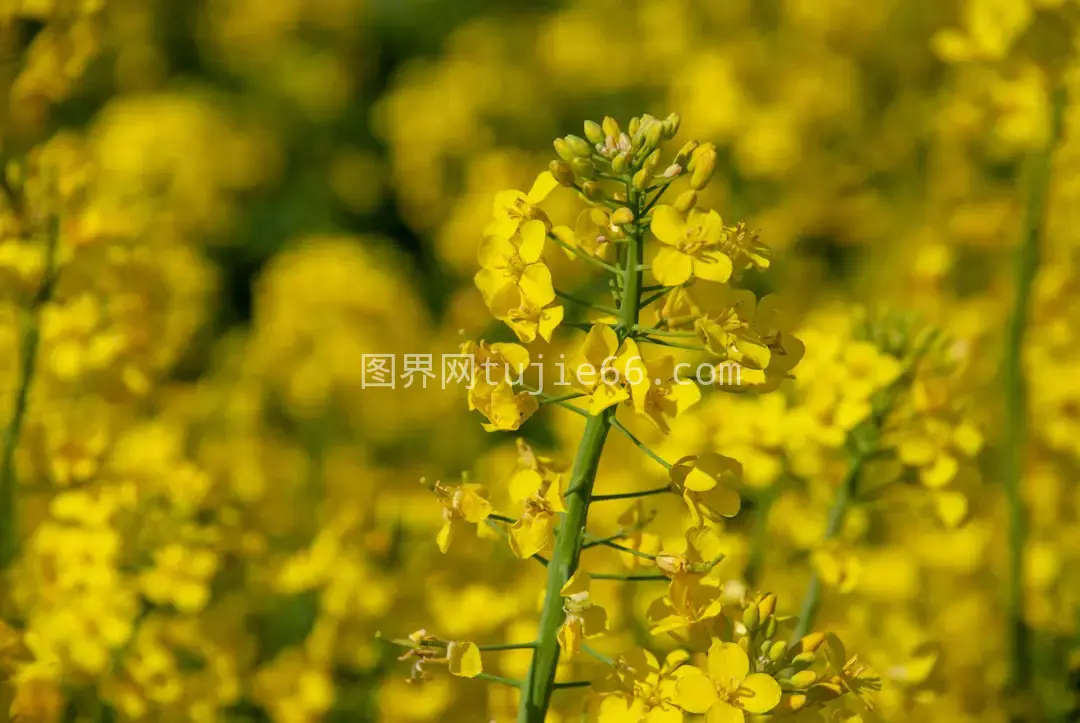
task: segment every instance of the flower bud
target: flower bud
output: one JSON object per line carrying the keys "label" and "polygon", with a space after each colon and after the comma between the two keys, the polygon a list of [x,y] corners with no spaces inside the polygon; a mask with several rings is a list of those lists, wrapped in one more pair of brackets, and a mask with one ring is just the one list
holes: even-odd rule
{"label": "flower bud", "polygon": [[555,151],[560,158],[568,163],[574,160],[576,156],[564,138],[557,138],[553,143]]}
{"label": "flower bud", "polygon": [[698,199],[698,195],[696,191],[692,190],[687,190],[678,196],[673,204],[674,208],[682,213],[686,213],[695,207]]}
{"label": "flower bud", "polygon": [[790,680],[792,685],[797,689],[805,689],[812,685],[817,679],[817,674],[811,670],[804,670],[793,675]]}
{"label": "flower bud", "polygon": [[642,128],[642,122],[641,118],[637,117],[633,117],[630,122],[628,131],[628,135],[632,138],[636,139],[637,134]]}
{"label": "flower bud", "polygon": [[657,149],[652,152],[645,160],[642,167],[649,175],[653,174],[660,161],[660,151]]}
{"label": "flower bud", "polygon": [[606,136],[610,136],[617,139],[621,131],[620,127],[617,121],[609,116],[604,118],[602,125],[602,129]]}
{"label": "flower bud", "polygon": [[817,651],[825,641],[826,637],[825,633],[819,632],[815,632],[805,636],[798,642],[798,649],[800,653],[813,653]]}
{"label": "flower bud", "polygon": [[765,623],[764,632],[766,638],[771,638],[775,636],[777,629],[777,622],[775,616],[770,616]]}
{"label": "flower bud", "polygon": [[575,181],[575,177],[570,165],[564,161],[558,160],[552,160],[549,164],[549,170],[554,177],[558,181],[560,185],[567,186],[572,186]]}
{"label": "flower bud", "polygon": [[592,155],[593,147],[584,139],[575,135],[568,135],[564,139],[571,151],[577,156],[583,158],[588,158]]}
{"label": "flower bud", "polygon": [[649,182],[651,176],[647,170],[643,168],[634,174],[632,181],[633,186],[639,191],[643,192],[647,189]]}
{"label": "flower bud", "polygon": [[750,606],[745,609],[742,618],[743,624],[750,633],[756,630],[760,622],[760,617],[758,609],[756,606]]}
{"label": "flower bud", "polygon": [[585,179],[592,179],[596,177],[596,170],[591,161],[584,158],[576,158],[571,162],[570,166],[574,174]]}
{"label": "flower bud", "polygon": [[786,641],[776,641],[769,647],[767,655],[769,659],[775,662],[778,662],[783,659],[787,652],[788,647]]}
{"label": "flower bud", "polygon": [[594,144],[603,144],[605,141],[605,134],[603,128],[597,123],[588,119],[584,125],[584,132],[587,139]]}
{"label": "flower bud", "polygon": [[622,225],[632,223],[634,220],[634,215],[631,209],[626,207],[621,207],[611,214],[611,222],[615,225]]}
{"label": "flower bud", "polygon": [[773,615],[774,614],[777,602],[777,595],[774,593],[768,593],[759,601],[757,606],[760,614],[763,619]]}
{"label": "flower bud", "polygon": [[582,186],[582,193],[589,201],[601,201],[604,197],[604,191],[598,183],[594,181],[586,181]]}
{"label": "flower bud", "polygon": [[688,141],[680,150],[677,154],[674,163],[683,167],[683,168],[687,168],[693,153],[698,147],[699,143],[696,141]]}
{"label": "flower bud", "polygon": [[[672,576],[684,573],[686,570],[686,562],[683,558],[673,555],[667,555],[661,554],[656,557],[655,563],[660,570],[668,576]],[[633,216],[629,209],[624,207],[612,214],[612,223],[628,223],[633,220]],[[616,217],[623,211],[630,213],[630,221],[616,221]]]}
{"label": "flower bud", "polygon": [[715,149],[709,146],[707,146],[697,152],[691,162],[696,161],[691,177],[690,184],[692,189],[699,190],[707,186],[715,171],[717,157]]}
{"label": "flower bud", "polygon": [[612,169],[615,174],[620,174],[626,171],[628,160],[626,154],[621,153],[612,158]]}
{"label": "flower bud", "polygon": [[811,665],[815,662],[816,656],[813,652],[805,652],[797,655],[792,659],[791,667],[801,670]]}
{"label": "flower bud", "polygon": [[681,124],[681,119],[679,115],[673,112],[663,121],[663,137],[669,140],[673,138],[677,133]]}
{"label": "flower bud", "polygon": [[656,148],[660,143],[663,136],[663,124],[658,121],[654,121],[648,128],[645,133],[645,142],[647,147]]}

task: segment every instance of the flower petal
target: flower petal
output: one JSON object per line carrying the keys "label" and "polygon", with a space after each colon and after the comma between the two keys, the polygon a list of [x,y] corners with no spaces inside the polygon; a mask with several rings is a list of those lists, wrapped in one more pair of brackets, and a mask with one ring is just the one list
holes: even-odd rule
{"label": "flower petal", "polygon": [[552,302],[555,298],[551,273],[547,266],[541,263],[533,263],[525,268],[518,282],[525,300],[536,307],[542,307]]}
{"label": "flower petal", "polygon": [[480,652],[476,645],[470,642],[450,642],[447,648],[447,653],[449,660],[449,669],[451,674],[459,677],[472,678],[482,673],[482,662]]}
{"label": "flower petal", "polygon": [[679,679],[676,690],[675,702],[687,712],[699,714],[703,714],[720,701],[714,682],[697,668],[687,667],[691,672],[686,673]]}
{"label": "flower petal", "polygon": [[531,220],[523,224],[519,232],[520,242],[517,248],[517,252],[526,264],[535,263],[540,259],[543,253],[546,236],[546,228],[543,222],[536,220]]}
{"label": "flower petal", "polygon": [[695,264],[691,257],[673,248],[661,248],[652,261],[652,272],[658,282],[666,286],[677,286],[687,281],[694,272]]}
{"label": "flower petal", "polygon": [[732,260],[724,253],[717,251],[701,251],[693,257],[693,275],[702,279],[722,283],[727,282],[731,275],[733,268]]}
{"label": "flower petal", "polygon": [[723,642],[725,643],[713,643],[708,652],[708,674],[714,680],[723,684],[731,680],[740,681],[748,675],[750,668],[750,663],[746,653],[738,644]]}
{"label": "flower petal", "polygon": [[560,184],[550,172],[546,171],[538,175],[526,197],[529,204],[536,204],[543,200]]}
{"label": "flower petal", "polygon": [[757,714],[763,714],[772,710],[780,701],[782,693],[780,686],[771,676],[761,673],[756,673],[748,676],[741,682],[739,690],[739,702],[746,711]]}
{"label": "flower petal", "polygon": [[686,235],[686,222],[682,214],[670,205],[658,205],[653,211],[651,219],[650,228],[658,241],[665,244],[674,245],[683,240]]}

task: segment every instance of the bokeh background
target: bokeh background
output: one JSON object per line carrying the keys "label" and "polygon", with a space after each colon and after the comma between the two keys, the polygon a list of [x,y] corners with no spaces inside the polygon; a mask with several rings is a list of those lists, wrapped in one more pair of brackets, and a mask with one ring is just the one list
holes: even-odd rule
{"label": "bokeh background", "polygon": [[[1003,474],[1002,332],[1011,309],[1015,250],[1023,232],[1027,161],[1046,146],[1051,82],[1072,83],[1075,3],[1050,0],[250,0],[0,0],[0,152],[9,166],[0,232],[0,412],[5,426],[18,403],[24,311],[51,264],[61,270],[38,319],[40,346],[15,458],[18,554],[0,588],[0,721],[513,721],[512,691],[446,676],[412,687],[398,650],[380,640],[425,628],[447,639],[531,640],[543,578],[497,539],[460,538],[445,556],[434,546],[441,508],[420,480],[483,481],[499,509],[510,508],[503,483],[515,467],[514,435],[485,433],[458,388],[363,389],[363,354],[436,354],[455,353],[463,340],[513,338],[487,311],[473,284],[477,247],[498,190],[527,187],[553,156],[551,139],[580,131],[584,119],[679,112],[683,137],[715,142],[721,162],[706,199],[730,222],[744,218],[777,253],[773,269],[748,283],[791,300],[808,350],[802,387],[750,400],[714,394],[657,449],[670,458],[708,446],[734,456],[745,466],[744,510],[723,529],[723,579],[779,591],[783,611],[794,613],[812,565],[832,572],[820,619],[885,678],[877,713],[888,721],[1003,721],[1005,541]],[[1024,351],[1031,391],[1024,487],[1030,522],[1025,583],[1026,615],[1035,632],[1036,692],[1047,719],[1066,720],[1074,708],[1080,503],[1080,297],[1076,296],[1080,157],[1071,109],[1056,159],[1050,214]],[[843,351],[865,320],[888,312],[916,317],[948,334],[956,370],[926,386],[912,416],[932,420],[907,462],[922,484],[864,505],[848,522],[841,548],[820,546],[831,493],[845,471],[842,422],[807,423],[799,405],[832,413],[809,389],[839,390],[863,369]],[[634,641],[655,589],[616,585],[602,593],[622,632],[604,643],[614,653]],[[554,410],[528,422],[520,434],[547,453],[569,462],[581,426],[574,416]],[[621,440],[613,440],[597,484],[655,486],[662,477]],[[558,284],[588,295],[596,282],[586,266],[550,259]],[[679,535],[680,500],[661,501],[656,537]],[[529,656],[519,651],[484,660],[487,670],[522,676]],[[585,697],[567,694],[553,720],[579,720]],[[553,218],[571,214],[573,196],[554,194],[546,206]],[[598,529],[617,530],[618,505],[593,516]],[[59,218],[59,243],[50,261],[45,218]]]}

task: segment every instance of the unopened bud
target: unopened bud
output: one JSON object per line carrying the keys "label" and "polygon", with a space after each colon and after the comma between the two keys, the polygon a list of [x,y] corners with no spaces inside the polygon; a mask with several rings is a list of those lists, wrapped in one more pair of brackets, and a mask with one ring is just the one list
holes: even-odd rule
{"label": "unopened bud", "polygon": [[621,207],[611,214],[611,222],[615,225],[623,225],[631,223],[634,221],[634,215],[631,209],[626,207]]}
{"label": "unopened bud", "polygon": [[763,619],[773,615],[775,611],[778,598],[775,593],[768,593],[759,601],[757,606],[760,614]]}
{"label": "unopened bud", "polygon": [[699,146],[699,142],[691,140],[687,142],[679,151],[676,156],[674,163],[684,168],[687,168],[693,153]]}
{"label": "unopened bud", "polygon": [[826,637],[825,633],[819,632],[815,632],[802,637],[798,644],[798,649],[800,653],[813,653],[817,651],[825,641]]}
{"label": "unopened bud", "polygon": [[603,190],[597,182],[593,181],[586,181],[582,186],[582,193],[589,201],[599,201],[604,198],[604,194]]}
{"label": "unopened bud", "polygon": [[681,124],[681,117],[676,113],[671,113],[663,122],[663,134],[664,138],[669,140],[677,134]]}
{"label": "unopened bud", "polygon": [[567,135],[565,140],[571,151],[578,157],[587,158],[591,156],[594,148],[584,139],[575,135]]}
{"label": "unopened bud", "polygon": [[616,120],[609,116],[604,118],[602,125],[602,129],[606,136],[610,136],[617,139],[621,132],[620,126]]}
{"label": "unopened bud", "polygon": [[696,151],[690,162],[694,165],[690,183],[692,189],[699,190],[707,186],[712,178],[715,171],[717,157],[715,149],[710,146],[706,146]]}
{"label": "unopened bud", "polygon": [[558,182],[560,184],[564,186],[572,186],[575,182],[575,176],[569,164],[561,160],[552,160],[549,164],[549,170]]}
{"label": "unopened bud", "polygon": [[777,622],[775,616],[770,616],[764,624],[764,634],[766,638],[772,638],[775,636],[777,629]]}
{"label": "unopened bud", "polygon": [[563,160],[569,163],[574,160],[576,156],[565,139],[559,138],[554,140],[553,145],[558,156]]}
{"label": "unopened bud", "polygon": [[596,170],[591,161],[585,158],[576,158],[571,162],[570,166],[574,174],[588,180],[596,177]]}
{"label": "unopened bud", "polygon": [[595,121],[587,120],[584,124],[584,132],[587,139],[594,144],[603,144],[605,141],[605,134],[603,128],[597,123]]}
{"label": "unopened bud", "polygon": [[629,124],[628,134],[633,138],[635,138],[642,127],[641,119],[637,117],[633,117]]}
{"label": "unopened bud", "polygon": [[[686,562],[683,558],[673,555],[667,555],[661,554],[656,557],[655,563],[660,570],[667,575],[672,576],[684,573],[686,569]],[[633,216],[629,209],[624,207],[612,214],[612,223],[628,223],[633,220]],[[621,221],[617,222],[616,217],[623,211],[630,213],[630,221]]]}
{"label": "unopened bud", "polygon": [[792,685],[797,689],[805,689],[812,685],[817,679],[817,674],[811,670],[804,670],[793,675],[790,680]]}
{"label": "unopened bud", "polygon": [[695,207],[698,199],[698,195],[696,191],[692,190],[687,190],[677,197],[673,205],[675,209],[683,213],[686,213]]}
{"label": "unopened bud", "polygon": [[645,142],[648,147],[656,148],[660,143],[663,136],[663,124],[658,121],[654,121],[648,128],[645,133]]}
{"label": "unopened bud", "polygon": [[612,158],[612,169],[615,174],[620,174],[626,171],[628,160],[626,154],[621,153]]}
{"label": "unopened bud", "polygon": [[769,648],[767,654],[770,660],[777,662],[783,659],[787,652],[788,647],[786,641],[775,641]]}
{"label": "unopened bud", "polygon": [[791,667],[801,670],[811,665],[815,662],[816,656],[813,652],[805,652],[797,655],[792,659]]}
{"label": "unopened bud", "polygon": [[657,149],[652,152],[644,161],[642,168],[648,172],[648,174],[652,175],[659,163],[660,159],[660,151]]}
{"label": "unopened bud", "polygon": [[635,173],[632,180],[633,186],[639,191],[643,192],[647,189],[651,175],[646,169],[642,169]]}
{"label": "unopened bud", "polygon": [[760,622],[760,615],[757,606],[750,606],[745,609],[742,618],[743,624],[750,633],[756,630]]}

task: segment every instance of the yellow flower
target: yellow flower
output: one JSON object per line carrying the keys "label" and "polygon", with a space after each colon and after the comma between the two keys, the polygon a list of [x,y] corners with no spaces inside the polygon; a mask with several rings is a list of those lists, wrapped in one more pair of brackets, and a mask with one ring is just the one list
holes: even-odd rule
{"label": "yellow flower", "polygon": [[519,469],[509,481],[510,496],[514,501],[524,504],[524,512],[517,522],[511,527],[509,540],[512,551],[521,559],[528,558],[548,548],[552,544],[556,514],[565,511],[560,483],[562,475],[542,474],[539,466]]}
{"label": "yellow flower", "polygon": [[724,283],[730,278],[733,268],[732,259],[719,249],[727,234],[720,216],[714,211],[705,212],[693,208],[686,216],[669,205],[658,205],[652,213],[651,231],[663,245],[652,262],[652,273],[660,283],[666,286],[676,286],[684,283],[692,277]]}
{"label": "yellow flower", "polygon": [[638,389],[639,396],[650,383],[645,365],[635,341],[627,338],[621,346],[613,329],[606,324],[596,323],[588,332],[580,350],[581,362],[571,373],[586,390],[586,408],[590,415],[597,415],[605,409],[631,398],[631,389]]}
{"label": "yellow flower", "polygon": [[701,391],[695,382],[689,379],[675,380],[675,360],[670,356],[664,356],[652,362],[645,364],[645,375],[646,383],[631,386],[631,394],[635,411],[649,420],[664,434],[670,433],[670,421],[701,399]]}
{"label": "yellow flower", "polygon": [[648,610],[647,616],[650,623],[650,633],[656,635],[692,627],[721,615],[723,603],[720,589],[714,584],[702,579],[700,575],[680,575],[673,578],[669,585],[666,595],[653,601]]}
{"label": "yellow flower", "polygon": [[492,511],[492,506],[483,493],[483,487],[475,483],[465,483],[453,486],[448,486],[436,481],[434,490],[443,508],[442,512],[443,524],[436,537],[437,544],[441,552],[446,553],[455,533],[455,528],[463,522],[478,525],[486,520]]}
{"label": "yellow flower", "polygon": [[[546,233],[547,217],[536,205],[542,201],[558,186],[558,182],[550,172],[545,171],[538,176],[527,194],[514,190],[503,191],[496,194],[494,201],[494,219],[485,230],[485,235],[507,241],[524,226],[532,223],[539,224],[542,232]],[[536,233],[530,230],[529,234]]]}
{"label": "yellow flower", "polygon": [[[569,247],[578,249],[592,256],[608,260],[614,242],[624,239],[626,235],[621,226],[612,222],[610,210],[598,207],[591,207],[584,210],[578,215],[573,229],[566,226],[555,227],[551,232]],[[573,251],[567,250],[567,256],[574,257]]]}
{"label": "yellow flower", "polygon": [[154,552],[154,567],[143,574],[140,581],[143,594],[152,601],[159,604],[171,603],[181,612],[189,614],[199,612],[206,604],[210,596],[209,583],[217,569],[218,561],[216,553],[208,549],[189,548],[174,542]]}
{"label": "yellow flower", "polygon": [[523,302],[542,307],[553,301],[555,297],[550,270],[542,261],[546,231],[542,223],[533,221],[524,225],[519,233],[506,240],[496,236],[488,236],[481,242],[478,253],[481,269],[475,276],[475,283],[490,308],[500,291],[507,285],[517,286]]}
{"label": "yellow flower", "polygon": [[848,657],[842,641],[834,634],[828,633],[825,639],[825,656],[833,674],[812,687],[811,690],[817,700],[830,700],[847,693],[855,694],[869,710],[876,706],[870,692],[881,690],[881,679],[871,669],[860,662],[857,655]]}
{"label": "yellow flower", "polygon": [[688,666],[688,672],[679,679],[677,686],[677,702],[688,712],[706,715],[707,723],[744,723],[747,714],[764,714],[774,709],[781,700],[782,690],[776,680],[764,673],[751,673],[750,660],[739,644],[718,642],[711,646],[708,653],[707,672]]}
{"label": "yellow flower", "polygon": [[462,354],[473,356],[473,376],[468,395],[469,410],[478,410],[490,420],[482,426],[488,431],[503,430],[514,431],[540,407],[535,396],[526,392],[514,392],[512,375],[519,377],[529,365],[529,352],[518,344],[498,343],[487,345],[482,341],[478,343],[467,342],[462,345]]}
{"label": "yellow flower", "polygon": [[520,287],[514,284],[506,284],[489,301],[489,308],[493,316],[507,325],[523,343],[532,343],[538,335],[546,341],[550,341],[554,331],[562,322],[564,315],[564,308],[560,305],[543,307],[529,301]]}
{"label": "yellow flower", "polygon": [[592,603],[589,591],[591,580],[589,573],[578,569],[563,586],[560,592],[563,599],[564,621],[557,634],[558,642],[563,653],[568,658],[572,657],[579,651],[583,640],[604,634],[608,628],[607,612],[603,608]]}
{"label": "yellow flower", "polygon": [[737,460],[715,453],[707,453],[699,456],[689,456],[679,459],[669,470],[671,482],[677,492],[681,494],[692,516],[694,526],[700,526],[706,518],[715,521],[723,517],[734,517],[741,509],[741,498],[731,485],[741,474],[741,466]]}
{"label": "yellow flower", "polygon": [[680,650],[669,653],[661,665],[651,651],[635,648],[618,660],[619,664],[605,681],[599,684],[600,693],[606,694],[600,706],[597,723],[683,723],[683,712],[675,705],[676,682],[690,654]]}

